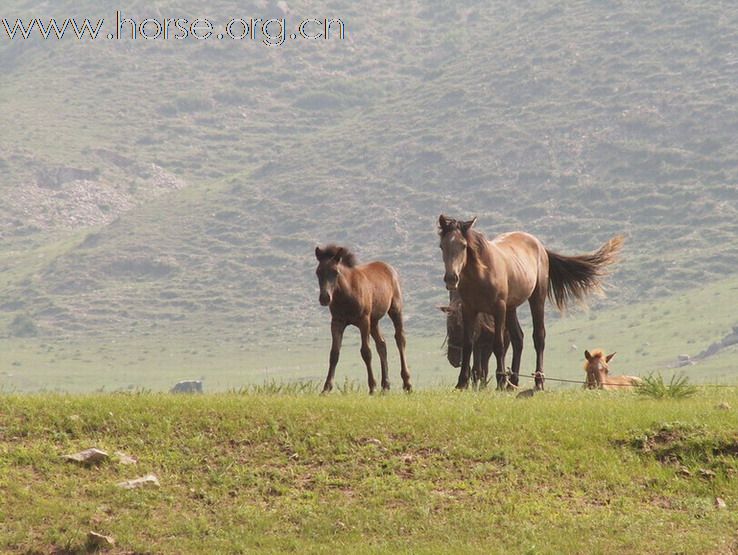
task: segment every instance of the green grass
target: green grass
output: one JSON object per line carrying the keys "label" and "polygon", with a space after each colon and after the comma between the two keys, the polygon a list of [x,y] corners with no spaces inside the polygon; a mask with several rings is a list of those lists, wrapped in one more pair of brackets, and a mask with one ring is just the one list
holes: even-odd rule
{"label": "green grass", "polygon": [[[541,394],[523,401],[505,394],[429,392],[370,397],[361,392],[318,397],[313,392],[230,394],[189,397],[148,394],[0,396],[0,552],[46,553],[54,549],[83,552],[88,530],[114,536],[119,553],[281,552],[422,553],[734,553],[738,495],[736,450],[738,446],[738,392],[733,389],[703,391],[691,399],[655,401],[626,393],[576,391]],[[134,467],[107,462],[89,469],[61,460],[61,455],[94,446],[111,452],[122,451],[139,459]],[[115,483],[152,472],[159,477],[161,488],[123,491]],[[725,499],[727,510],[715,508],[715,497]]]}
{"label": "green grass", "polygon": [[[250,326],[246,336],[243,328],[203,328],[196,333],[186,333],[175,325],[144,333],[98,333],[84,337],[70,334],[62,337],[0,338],[0,390],[8,392],[53,391],[83,392],[146,389],[167,390],[178,380],[204,377],[206,392],[224,391],[272,381],[281,383],[324,380],[330,346],[328,313],[316,305],[312,307],[320,320],[310,332],[286,342],[261,336],[259,327]],[[729,333],[736,322],[733,304],[725,301],[738,287],[738,280],[732,278],[652,301],[618,307],[571,312],[560,319],[549,313],[545,361],[548,377],[583,381],[583,350],[600,348],[617,353],[611,362],[611,372],[644,377],[658,372],[667,380],[680,371],[693,383],[736,384],[735,347],[728,348],[691,366],[674,368],[679,354],[694,356]],[[444,316],[438,310],[433,331],[418,330],[411,319],[407,324],[408,356],[414,386],[421,388],[453,387],[459,372],[448,365],[442,346],[445,329]],[[346,334],[336,377],[365,384],[365,367],[359,355],[358,331],[350,327]],[[535,362],[531,328],[526,307],[519,310],[526,336],[521,373],[523,385],[529,384]],[[399,385],[399,363],[391,332],[391,323],[386,323],[391,382]],[[577,387],[552,381],[547,384],[551,389]],[[374,366],[378,376],[378,357],[374,354]]]}
{"label": "green grass", "polygon": [[638,394],[657,399],[662,399],[666,398],[679,399],[690,397],[697,393],[697,387],[689,383],[688,377],[681,375],[673,375],[667,384],[661,374],[645,376],[643,382],[636,390]]}

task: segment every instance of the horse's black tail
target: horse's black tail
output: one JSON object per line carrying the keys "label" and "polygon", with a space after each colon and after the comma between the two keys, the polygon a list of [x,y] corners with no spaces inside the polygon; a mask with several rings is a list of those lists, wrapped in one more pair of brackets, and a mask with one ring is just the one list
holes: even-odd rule
{"label": "horse's black tail", "polygon": [[594,253],[575,256],[565,256],[546,250],[549,261],[549,277],[548,296],[557,306],[562,311],[571,300],[582,301],[587,294],[601,290],[603,278],[607,275],[607,267],[617,261],[617,256],[623,244],[623,236],[615,236]]}

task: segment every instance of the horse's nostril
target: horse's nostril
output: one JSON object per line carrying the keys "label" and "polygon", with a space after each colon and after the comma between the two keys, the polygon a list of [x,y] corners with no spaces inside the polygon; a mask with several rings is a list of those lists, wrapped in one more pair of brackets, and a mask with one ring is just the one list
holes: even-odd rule
{"label": "horse's nostril", "polygon": [[444,277],[444,281],[448,290],[452,290],[456,289],[459,280],[458,275],[452,275],[446,274]]}

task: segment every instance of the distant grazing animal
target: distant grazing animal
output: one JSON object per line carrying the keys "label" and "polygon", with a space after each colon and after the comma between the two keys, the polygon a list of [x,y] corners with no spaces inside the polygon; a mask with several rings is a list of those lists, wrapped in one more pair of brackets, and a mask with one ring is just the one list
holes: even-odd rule
{"label": "distant grazing animal", "polygon": [[472,331],[478,313],[491,314],[494,320],[493,350],[496,358],[496,372],[498,388],[506,387],[504,336],[507,328],[513,348],[513,355],[511,383],[517,385],[523,341],[522,328],[516,324],[516,308],[527,300],[530,306],[533,323],[533,337],[536,354],[535,382],[537,390],[544,387],[543,355],[545,343],[544,308],[546,297],[552,299],[561,311],[571,300],[582,300],[586,294],[600,289],[606,267],[614,262],[623,242],[622,237],[615,237],[594,253],[575,256],[564,256],[547,250],[535,236],[521,232],[504,233],[490,241],[472,228],[477,220],[460,221],[441,215],[439,219],[440,247],[442,251],[445,268],[444,282],[449,291],[458,290],[461,299],[465,334],[462,351],[462,368],[456,388],[468,388],[470,372],[469,361],[473,350]]}
{"label": "distant grazing animal", "polygon": [[621,375],[617,376],[610,376],[608,363],[614,357],[615,353],[605,355],[604,351],[598,349],[591,352],[585,350],[585,355],[586,361],[584,367],[586,374],[586,379],[585,388],[592,389],[617,390],[629,390],[641,384],[642,380],[638,377]]}
{"label": "distant grazing animal", "polygon": [[[475,387],[485,387],[488,382],[488,363],[493,351],[492,347],[494,336],[494,321],[490,315],[481,313],[477,317],[472,333],[473,349],[473,361],[471,371],[472,382]],[[462,353],[462,348],[464,337],[464,325],[462,315],[461,301],[458,291],[449,291],[449,305],[439,307],[446,315],[447,334],[446,339],[447,358],[450,364],[455,368],[461,367]],[[508,347],[510,342],[510,335],[506,331],[505,338],[505,351]]]}
{"label": "distant grazing animal", "polygon": [[203,393],[202,380],[185,380],[177,383],[171,388],[170,393]]}
{"label": "distant grazing animal", "polygon": [[397,272],[390,266],[382,261],[358,265],[354,255],[343,246],[330,245],[322,249],[316,246],[315,253],[318,264],[316,271],[320,289],[319,301],[322,306],[329,306],[332,318],[331,325],[332,341],[328,374],[322,393],[330,392],[333,387],[335,371],[339,356],[344,331],[347,325],[358,326],[361,336],[361,355],[367,369],[369,392],[374,393],[376,386],[371,364],[371,350],[369,346],[369,335],[373,338],[380,358],[382,377],[382,390],[387,391],[391,388],[388,376],[387,348],[379,326],[380,319],[387,314],[392,321],[395,329],[395,339],[400,355],[401,375],[405,392],[412,389],[405,353],[406,345],[402,317],[402,296]]}

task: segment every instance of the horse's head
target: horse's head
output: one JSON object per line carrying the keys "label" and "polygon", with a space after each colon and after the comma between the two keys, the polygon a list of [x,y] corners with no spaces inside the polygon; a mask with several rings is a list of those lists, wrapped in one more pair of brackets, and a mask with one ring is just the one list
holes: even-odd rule
{"label": "horse's head", "polygon": [[332,299],[341,270],[342,265],[349,266],[353,266],[355,262],[353,256],[346,248],[333,245],[330,245],[322,249],[316,246],[315,251],[315,255],[318,262],[316,273],[319,283],[320,290],[319,297],[319,301],[322,306],[328,306]]}
{"label": "horse's head", "polygon": [[586,374],[586,387],[590,389],[601,388],[608,375],[609,369],[608,363],[616,353],[605,355],[603,351],[598,349],[590,353],[587,349],[585,352],[586,361],[584,367]]}
{"label": "horse's head", "polygon": [[476,222],[477,218],[464,222],[460,221],[440,215],[439,222],[440,247],[442,251],[445,268],[444,281],[448,290],[453,292],[458,286],[459,276],[467,261],[468,232]]}
{"label": "horse's head", "polygon": [[461,367],[462,352],[462,348],[464,337],[464,328],[461,305],[461,301],[456,290],[450,293],[449,305],[439,307],[446,315],[447,334],[446,339],[447,356],[449,363],[455,368]]}

